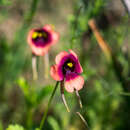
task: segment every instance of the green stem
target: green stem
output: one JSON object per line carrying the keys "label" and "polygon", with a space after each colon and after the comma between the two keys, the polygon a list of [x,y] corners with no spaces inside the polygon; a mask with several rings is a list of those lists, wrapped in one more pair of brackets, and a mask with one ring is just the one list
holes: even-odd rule
{"label": "green stem", "polygon": [[32,125],[33,122],[32,121],[34,110],[35,109],[31,108],[30,109],[28,113],[27,121],[27,125],[28,129],[30,129]]}
{"label": "green stem", "polygon": [[24,21],[23,27],[24,26],[27,24],[29,26],[31,23],[36,12],[37,7],[39,0],[32,0],[31,6],[30,9],[25,16]]}
{"label": "green stem", "polygon": [[85,125],[88,130],[90,130],[87,122],[84,118],[80,113],[81,112],[76,112],[76,113],[80,118]]}
{"label": "green stem", "polygon": [[42,118],[40,125],[40,130],[42,130],[43,126],[44,126],[45,120],[47,116],[47,115],[50,105],[55,93],[59,83],[57,80],[57,82],[54,89],[50,98],[46,109]]}

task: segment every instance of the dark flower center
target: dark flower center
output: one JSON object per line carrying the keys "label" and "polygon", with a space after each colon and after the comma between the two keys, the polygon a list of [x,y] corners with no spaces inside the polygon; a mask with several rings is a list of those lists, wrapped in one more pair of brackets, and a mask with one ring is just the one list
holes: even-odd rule
{"label": "dark flower center", "polygon": [[45,30],[41,29],[43,30],[35,30],[32,35],[32,40],[36,46],[41,47],[43,47],[47,44],[51,42],[51,34]]}
{"label": "dark flower center", "polygon": [[66,75],[66,73],[74,72],[75,68],[75,63],[70,59],[68,60],[64,63],[63,68],[62,70],[64,75]]}

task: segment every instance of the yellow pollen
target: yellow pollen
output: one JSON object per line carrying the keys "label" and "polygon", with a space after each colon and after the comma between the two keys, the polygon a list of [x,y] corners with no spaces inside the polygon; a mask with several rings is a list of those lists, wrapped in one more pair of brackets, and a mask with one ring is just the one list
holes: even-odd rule
{"label": "yellow pollen", "polygon": [[73,67],[73,64],[70,62],[66,64],[70,67]]}
{"label": "yellow pollen", "polygon": [[34,32],[32,35],[33,40],[34,39],[38,37],[38,32]]}

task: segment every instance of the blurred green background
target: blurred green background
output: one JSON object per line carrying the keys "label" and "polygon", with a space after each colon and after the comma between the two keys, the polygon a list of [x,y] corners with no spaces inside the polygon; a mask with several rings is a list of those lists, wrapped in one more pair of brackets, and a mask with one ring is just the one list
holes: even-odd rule
{"label": "blurred green background", "polygon": [[[64,92],[71,111],[70,113],[67,112],[62,102],[59,88],[56,93],[50,108],[49,109],[48,117],[45,123],[44,130],[85,130],[86,128],[80,118],[73,112],[80,111],[88,123],[90,130],[130,130],[130,18],[121,0],[46,0],[0,0],[0,130],[35,130],[39,127],[41,119],[47,105],[50,96],[56,82],[50,77],[47,81],[44,77],[44,57],[38,57],[38,73],[39,77],[37,81],[32,81],[32,70],[31,65],[32,55],[31,50],[27,44],[27,34],[30,29],[44,26],[46,24],[53,24],[55,27],[55,31],[60,32],[60,41],[49,50],[50,65],[55,63],[54,61],[55,57],[60,51],[72,49],[76,52],[78,56],[84,71],[83,74],[85,81],[84,88],[79,92],[82,100],[83,106],[82,111],[79,107],[75,94],[71,94]],[[93,18],[94,18],[100,31],[102,36],[112,49],[114,57],[112,62],[108,61],[98,44],[96,39],[88,25],[88,21]]]}

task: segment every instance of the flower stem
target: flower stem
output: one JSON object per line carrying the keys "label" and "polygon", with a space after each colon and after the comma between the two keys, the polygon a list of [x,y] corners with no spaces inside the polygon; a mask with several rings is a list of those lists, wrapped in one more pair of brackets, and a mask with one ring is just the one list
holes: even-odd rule
{"label": "flower stem", "polygon": [[46,109],[43,116],[40,124],[40,128],[38,129],[42,130],[43,127],[46,119],[47,115],[50,105],[55,93],[59,83],[57,80],[57,82],[54,89],[50,98]]}
{"label": "flower stem", "polygon": [[80,118],[87,128],[89,130],[90,130],[87,122],[84,118],[80,113],[81,112],[76,112],[76,113]]}
{"label": "flower stem", "polygon": [[80,107],[81,109],[82,107],[82,102],[79,94],[77,90],[75,90],[76,96],[77,96]]}
{"label": "flower stem", "polygon": [[37,80],[38,79],[37,68],[37,59],[35,55],[33,55],[32,58],[32,66],[33,76],[33,80]]}
{"label": "flower stem", "polygon": [[61,81],[61,85],[60,88],[62,100],[68,112],[70,112],[70,110],[67,104],[64,94],[64,81]]}
{"label": "flower stem", "polygon": [[33,118],[34,110],[33,108],[30,108],[28,113],[26,114],[28,114],[27,117],[28,115],[27,120],[27,128],[30,129],[31,129],[32,123],[33,123],[33,119],[31,118]]}
{"label": "flower stem", "polygon": [[45,72],[45,77],[47,80],[49,73],[49,54],[48,53],[44,55],[44,60]]}

